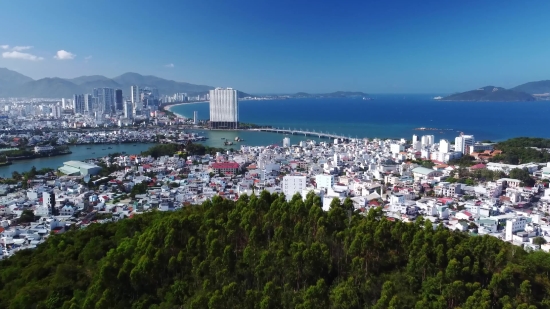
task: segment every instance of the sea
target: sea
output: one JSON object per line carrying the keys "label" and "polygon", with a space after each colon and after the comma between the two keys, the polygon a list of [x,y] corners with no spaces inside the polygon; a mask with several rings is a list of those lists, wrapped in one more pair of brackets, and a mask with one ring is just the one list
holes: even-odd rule
{"label": "sea", "polygon": [[[521,136],[550,138],[550,101],[520,102],[451,102],[432,99],[440,94],[412,95],[370,95],[371,101],[360,98],[336,98],[239,101],[239,117],[241,122],[274,127],[306,130],[344,135],[353,138],[399,138],[412,139],[412,135],[434,135],[436,142],[443,138],[452,141],[461,133],[474,135],[477,141],[498,141]],[[39,169],[45,167],[58,168],[67,160],[83,160],[123,151],[129,154],[137,154],[152,146],[152,144],[122,145],[83,145],[71,147],[72,154],[31,160],[14,161],[12,165],[0,167],[0,177],[9,177],[13,171],[28,171],[33,165]],[[306,140],[329,141],[310,136],[288,135],[273,133],[246,131],[195,130],[196,133],[209,138],[202,144],[213,147],[238,149],[243,145],[255,146],[264,145],[281,145],[283,137],[289,137],[292,145]],[[171,110],[181,116],[192,118],[194,110],[198,112],[199,119],[209,119],[209,103],[195,103],[172,106]],[[224,146],[225,141],[232,141],[234,145]],[[436,129],[422,131],[417,129],[422,127]],[[244,141],[234,142],[237,136]]]}
{"label": "sea", "polygon": [[[336,98],[239,101],[239,118],[241,122],[277,127],[327,132],[357,138],[402,138],[411,139],[413,134],[422,135],[434,135],[436,142],[443,138],[452,140],[461,133],[474,135],[476,140],[481,141],[486,140],[499,141],[514,137],[526,136],[550,138],[550,101],[520,102],[456,102],[433,100],[439,94],[413,95],[373,95],[371,100],[363,100],[363,98]],[[209,119],[209,103],[197,103],[172,106],[171,111],[186,117],[192,117],[194,111],[198,111],[199,119]],[[415,130],[422,127],[437,129],[428,131]]]}

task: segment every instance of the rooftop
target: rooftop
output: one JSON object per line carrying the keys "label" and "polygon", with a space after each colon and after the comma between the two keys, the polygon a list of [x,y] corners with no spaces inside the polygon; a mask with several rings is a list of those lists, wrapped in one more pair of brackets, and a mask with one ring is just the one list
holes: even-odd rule
{"label": "rooftop", "polygon": [[75,161],[71,160],[73,161],[68,161],[64,162],[64,165],[67,166],[77,168],[88,168],[86,169],[93,168],[97,167],[99,166],[79,161]]}

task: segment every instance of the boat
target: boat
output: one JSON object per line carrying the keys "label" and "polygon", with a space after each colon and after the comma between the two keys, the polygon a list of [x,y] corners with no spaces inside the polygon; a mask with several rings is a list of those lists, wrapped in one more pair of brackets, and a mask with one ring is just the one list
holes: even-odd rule
{"label": "boat", "polygon": [[108,147],[108,149],[112,149],[112,147]]}
{"label": "boat", "polygon": [[220,139],[224,140],[227,138],[223,137]]}
{"label": "boat", "polygon": [[91,147],[87,147],[86,149],[91,149]]}

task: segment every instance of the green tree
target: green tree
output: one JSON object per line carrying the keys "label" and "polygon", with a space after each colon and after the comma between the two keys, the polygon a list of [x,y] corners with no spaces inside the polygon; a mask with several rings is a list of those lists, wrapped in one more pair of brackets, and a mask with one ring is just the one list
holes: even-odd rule
{"label": "green tree", "polygon": [[35,216],[33,211],[28,209],[27,210],[23,210],[23,211],[20,217],[20,222],[25,223],[34,222],[35,220]]}

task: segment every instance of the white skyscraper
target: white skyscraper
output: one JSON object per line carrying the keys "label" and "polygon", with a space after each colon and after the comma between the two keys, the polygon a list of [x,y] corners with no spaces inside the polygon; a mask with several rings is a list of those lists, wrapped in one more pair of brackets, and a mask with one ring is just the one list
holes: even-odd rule
{"label": "white skyscraper", "polygon": [[455,151],[460,152],[461,152],[465,155],[470,153],[470,151],[469,146],[473,146],[475,142],[474,136],[472,135],[464,135],[462,132],[461,135],[455,138]]}
{"label": "white skyscraper", "polygon": [[291,200],[295,193],[299,192],[301,193],[306,187],[306,176],[288,176],[288,175],[283,177],[283,183],[282,188],[286,198],[288,202],[289,201]]}
{"label": "white skyscraper", "polygon": [[210,105],[209,103],[210,111],[210,127],[214,129],[238,129],[238,97],[237,90],[230,88],[217,88],[210,91]]}
{"label": "white skyscraper", "polygon": [[197,125],[198,123],[198,111],[194,111],[193,116],[193,124]]}
{"label": "white skyscraper", "polygon": [[85,109],[84,100],[84,95],[80,94],[81,95],[75,95],[77,94],[73,95],[73,106],[74,112],[79,114],[83,114]]}
{"label": "white skyscraper", "polygon": [[139,86],[130,86],[130,91],[132,103],[134,107],[134,114],[136,114],[140,113],[143,108],[143,102],[141,101],[141,97],[142,89],[139,88]]}
{"label": "white skyscraper", "polygon": [[289,137],[285,137],[284,139],[283,137],[283,147],[286,147],[287,148],[291,146],[290,142],[290,138]]}
{"label": "white skyscraper", "polygon": [[84,97],[84,111],[88,113],[91,113],[93,110],[93,98],[91,94],[85,94]]}
{"label": "white skyscraper", "polygon": [[115,105],[114,94],[114,89],[112,88],[98,88],[94,89],[94,93],[97,93],[98,97],[97,96],[97,101],[98,107],[97,105],[98,112],[102,114],[106,114],[110,113],[115,110],[114,109]]}
{"label": "white skyscraper", "polygon": [[133,105],[131,101],[126,101],[124,105],[124,117],[128,119],[132,119],[133,117]]}
{"label": "white skyscraper", "polygon": [[442,153],[449,153],[450,151],[450,145],[449,141],[445,139],[441,139],[440,141],[439,148],[439,152]]}
{"label": "white skyscraper", "polygon": [[418,137],[415,133],[412,137],[412,143],[413,145],[418,141]]}

